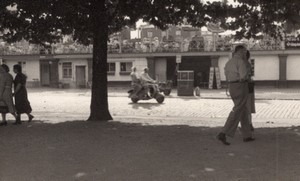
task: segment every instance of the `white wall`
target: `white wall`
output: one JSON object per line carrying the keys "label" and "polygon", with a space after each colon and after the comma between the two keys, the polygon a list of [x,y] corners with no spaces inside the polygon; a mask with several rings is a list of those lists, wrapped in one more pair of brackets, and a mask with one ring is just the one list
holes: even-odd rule
{"label": "white wall", "polygon": [[[5,64],[9,67],[10,71],[9,73],[12,75],[14,76],[12,77],[15,77],[15,73],[13,71],[13,65],[17,64],[19,62],[16,60],[6,60]],[[28,77],[27,73],[26,71],[26,74]]]}
{"label": "white wall", "polygon": [[[250,59],[255,59],[254,68],[255,75],[253,76],[254,80],[279,80],[279,59],[277,55],[272,56],[264,55],[255,55],[250,57],[252,58]],[[230,56],[229,55],[227,56],[221,56],[218,63],[220,71],[221,79],[223,81],[227,80],[226,79],[224,72],[224,69],[225,65],[229,59]]]}
{"label": "white wall", "polygon": [[114,75],[108,75],[108,81],[131,81],[131,77],[128,75],[120,75],[120,63],[123,62],[132,62],[133,66],[135,66],[137,68],[137,72],[140,74],[142,72],[143,68],[147,66],[147,59],[145,58],[118,58],[114,59],[110,58],[112,59],[108,59],[108,63],[113,62],[117,63],[116,64],[116,70]]}
{"label": "white wall", "polygon": [[29,61],[26,61],[26,72],[25,72],[27,76],[27,81],[33,81],[33,79],[38,79],[40,82],[40,69],[39,60],[33,60]]}
{"label": "white wall", "polygon": [[144,68],[148,66],[147,61],[147,59],[145,58],[135,58],[134,60],[133,67],[134,65],[137,69],[137,71],[140,75],[142,73]]}
{"label": "white wall", "polygon": [[287,58],[287,80],[300,80],[300,55],[289,55]]}
{"label": "white wall", "polygon": [[[58,66],[59,74],[59,81],[65,83],[70,83],[71,87],[74,87],[76,83],[76,66],[77,66],[81,65],[86,66],[86,80],[88,76],[88,64],[87,59],[83,58],[78,59],[74,58],[61,58],[59,61],[59,68]],[[136,65],[138,73],[142,72],[142,69],[147,66],[147,59],[145,58],[109,58],[107,63],[114,62],[116,63],[116,70],[114,75],[108,75],[108,81],[131,81],[131,79],[129,75],[120,75],[120,63],[123,62],[132,62],[134,67]],[[72,78],[63,78],[62,75],[63,75],[62,68],[62,63],[64,63],[65,62],[72,62]]]}
{"label": "white wall", "polygon": [[[36,79],[40,80],[40,71],[39,60],[18,60],[15,59],[11,60],[6,60],[6,65],[8,65],[10,69],[10,74],[12,74],[15,78],[15,75],[13,71],[13,66],[19,62],[23,62],[22,63],[23,70],[21,71],[27,76],[27,80],[28,82],[32,82],[35,78]],[[23,63],[24,61],[25,63],[24,65]]]}
{"label": "white wall", "polygon": [[279,80],[279,59],[278,55],[270,55],[272,56],[265,55],[261,55],[257,56],[255,55],[250,57],[253,59],[255,59],[254,76],[254,80]]}
{"label": "white wall", "polygon": [[229,59],[229,55],[227,56],[223,56],[219,57],[218,66],[219,66],[221,81],[226,81],[226,79],[224,71],[225,65],[228,61]]}

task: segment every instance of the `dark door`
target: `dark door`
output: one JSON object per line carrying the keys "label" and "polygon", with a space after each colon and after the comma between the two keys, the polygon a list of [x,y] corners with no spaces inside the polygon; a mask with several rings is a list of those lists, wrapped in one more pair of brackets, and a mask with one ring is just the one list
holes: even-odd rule
{"label": "dark door", "polygon": [[41,84],[42,86],[57,87],[58,87],[59,78],[58,75],[58,59],[48,59],[44,60],[40,60],[40,68]]}
{"label": "dark door", "polygon": [[194,86],[203,86],[207,84],[209,80],[209,74],[211,63],[211,58],[208,56],[200,56],[194,57],[190,56],[192,57],[182,57],[182,61],[179,65],[179,70],[193,70],[194,72]]}
{"label": "dark door", "polygon": [[58,88],[59,79],[58,68],[58,59],[54,59],[50,61],[50,87]]}
{"label": "dark door", "polygon": [[50,86],[50,66],[48,62],[42,62],[40,63],[41,77],[41,85],[44,86]]}
{"label": "dark door", "polygon": [[76,66],[76,86],[79,88],[85,88],[86,86],[86,75],[85,75],[86,73],[85,68],[86,70],[86,66]]}

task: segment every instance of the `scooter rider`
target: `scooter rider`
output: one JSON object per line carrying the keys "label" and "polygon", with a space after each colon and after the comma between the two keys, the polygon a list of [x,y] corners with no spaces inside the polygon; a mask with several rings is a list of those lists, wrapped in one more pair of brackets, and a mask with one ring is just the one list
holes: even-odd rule
{"label": "scooter rider", "polygon": [[[156,85],[157,81],[151,78],[148,73],[149,71],[149,70],[147,67],[142,70],[145,71],[141,74],[140,78],[141,82],[147,93],[149,92],[149,88],[150,86],[153,87],[153,88],[155,92],[158,91],[158,86]],[[150,98],[151,97],[150,95],[152,94],[149,94]]]}
{"label": "scooter rider", "polygon": [[138,73],[135,71],[137,71],[136,67],[132,67],[131,69],[132,71],[130,75],[132,80],[131,84],[133,88],[134,94],[138,93],[142,88],[141,81],[140,81]]}

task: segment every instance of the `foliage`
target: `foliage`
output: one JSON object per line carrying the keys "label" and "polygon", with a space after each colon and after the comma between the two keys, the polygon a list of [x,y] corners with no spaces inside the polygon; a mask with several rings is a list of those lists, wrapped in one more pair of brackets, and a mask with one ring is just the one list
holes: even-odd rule
{"label": "foliage", "polygon": [[[136,22],[141,19],[165,30],[169,24],[180,24],[185,17],[194,18],[194,16],[200,13],[202,15],[197,17],[197,25],[201,26],[205,25],[202,18],[204,15],[201,11],[201,5],[198,0],[168,0],[164,1],[158,0],[105,0],[106,12],[99,12],[95,5],[98,0],[6,0],[1,3],[0,11],[2,16],[0,22],[2,32],[6,28],[4,39],[9,42],[14,42],[23,39],[29,40],[32,43],[44,44],[47,43],[54,43],[60,40],[62,35],[73,35],[74,40],[84,44],[88,44],[92,43],[93,37],[93,19],[95,15],[101,13],[103,17],[107,17],[108,20],[109,34],[119,31],[124,27],[134,27]],[[14,10],[10,10],[6,8],[10,4]]]}
{"label": "foliage", "polygon": [[[0,31],[8,29],[3,37],[7,42],[13,42],[25,39],[37,44],[54,43],[59,41],[62,35],[73,35],[74,40],[86,45],[92,43],[93,37],[93,18],[95,13],[101,13],[109,19],[109,34],[120,31],[124,27],[128,27],[135,28],[135,24],[140,18],[162,29],[166,29],[170,25],[181,24],[186,19],[188,23],[198,27],[204,26],[209,22],[220,22],[223,28],[236,31],[236,38],[246,38],[257,37],[262,33],[266,33],[274,37],[282,36],[277,30],[282,29],[287,33],[300,28],[300,18],[299,16],[300,4],[293,0],[278,0],[274,1],[264,0],[234,0],[239,3],[236,7],[231,4],[224,4],[221,2],[214,2],[205,4],[201,4],[199,0],[168,0],[164,1],[158,0],[105,0],[107,12],[99,12],[95,6],[96,0],[2,0],[0,6]],[[15,11],[7,10],[8,5],[17,5]]]}
{"label": "foliage", "polygon": [[267,0],[235,0],[240,4],[236,7],[231,6],[233,5],[228,5],[228,17],[234,18],[234,21],[227,23],[227,27],[232,30],[237,30],[236,35],[236,39],[247,38],[257,38],[261,34],[267,34],[273,37],[282,39],[284,35],[283,33],[289,33],[300,28],[300,17],[299,15],[300,5],[297,1],[291,0],[277,0],[273,1]]}

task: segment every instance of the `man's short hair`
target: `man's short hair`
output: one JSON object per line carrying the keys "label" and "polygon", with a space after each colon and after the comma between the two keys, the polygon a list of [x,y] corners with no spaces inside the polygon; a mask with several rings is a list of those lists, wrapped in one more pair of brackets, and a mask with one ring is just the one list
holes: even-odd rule
{"label": "man's short hair", "polygon": [[136,71],[136,67],[134,65],[131,69],[132,71]]}
{"label": "man's short hair", "polygon": [[150,70],[148,69],[150,68],[146,67],[142,70],[146,71],[144,70]]}
{"label": "man's short hair", "polygon": [[242,45],[237,45],[235,48],[234,54],[235,53],[243,49],[247,49]]}

